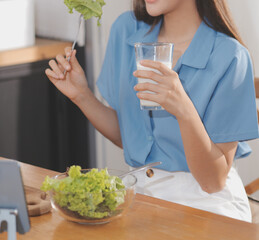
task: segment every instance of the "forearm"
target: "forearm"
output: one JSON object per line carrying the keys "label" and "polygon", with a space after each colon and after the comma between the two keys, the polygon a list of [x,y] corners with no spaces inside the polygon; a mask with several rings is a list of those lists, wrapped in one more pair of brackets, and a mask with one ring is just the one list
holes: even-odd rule
{"label": "forearm", "polygon": [[199,183],[203,190],[210,193],[219,191],[224,187],[226,179],[232,163],[233,158],[236,147],[236,143],[230,144],[229,153],[228,151],[226,155],[216,144],[214,144],[208,135],[204,126],[194,106],[191,104],[188,110],[188,114],[186,113],[183,117],[178,119],[180,129],[187,163],[191,172],[196,179]]}
{"label": "forearm", "polygon": [[122,148],[122,144],[119,126],[118,120],[117,116],[116,111],[111,108],[106,106],[99,101],[94,95],[89,88],[88,90],[87,88],[87,92],[80,97],[75,100],[74,101],[74,102],[97,130],[116,145],[121,148]]}

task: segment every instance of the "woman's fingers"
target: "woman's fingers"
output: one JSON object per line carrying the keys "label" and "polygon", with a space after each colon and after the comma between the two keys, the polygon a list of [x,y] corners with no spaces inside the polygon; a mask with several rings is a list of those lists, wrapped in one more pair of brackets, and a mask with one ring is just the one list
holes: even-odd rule
{"label": "woman's fingers", "polygon": [[45,73],[49,79],[55,86],[57,85],[59,81],[61,81],[59,77],[50,69],[49,68],[45,70]]}
{"label": "woman's fingers", "polygon": [[49,61],[49,63],[50,69],[46,69],[45,73],[50,79],[51,77],[53,81],[55,79],[57,80],[61,80],[65,79],[66,72],[70,72],[72,69],[78,72],[82,71],[82,69],[76,58],[76,50],[71,51],[71,47],[66,47],[65,50],[65,55],[64,57],[61,53],[56,56],[56,60],[53,59]]}
{"label": "woman's fingers", "polygon": [[76,57],[76,51],[75,49],[72,51],[71,47],[67,47],[65,48],[66,60],[70,59],[69,60],[69,61],[71,64],[73,69],[75,69],[77,71],[81,70],[81,66],[78,61]]}
{"label": "woman's fingers", "polygon": [[153,101],[160,104],[162,106],[172,99],[174,99],[175,98],[172,90],[167,89],[166,87],[160,86],[158,84],[146,83],[140,83],[142,84],[138,84],[133,88],[138,91],[137,93],[137,97],[144,100]]}
{"label": "woman's fingers", "polygon": [[143,92],[138,92],[137,95],[138,98],[141,99],[155,102],[161,104],[160,101],[161,103],[161,98],[160,94],[153,93]]}
{"label": "woman's fingers", "polygon": [[165,88],[160,85],[152,83],[146,82],[144,83],[140,83],[135,86],[134,85],[134,90],[137,91],[149,91],[155,93],[159,93],[163,91],[164,89]]}
{"label": "woman's fingers", "polygon": [[160,74],[150,70],[136,70],[133,74],[135,77],[140,78],[151,79],[159,83],[160,82],[162,82],[163,76]]}
{"label": "woman's fingers", "polygon": [[50,78],[52,78],[59,79],[58,75],[52,71],[48,68],[48,69],[45,70],[45,74]]}
{"label": "woman's fingers", "polygon": [[65,48],[65,52],[66,58],[67,58],[71,56],[72,51],[71,47],[67,47]]}
{"label": "woman's fingers", "polygon": [[59,53],[56,57],[57,62],[62,66],[62,68],[66,70],[67,71],[68,71],[72,68],[71,67],[69,63],[64,57],[64,56],[60,54]]}
{"label": "woman's fingers", "polygon": [[60,69],[63,74],[65,70],[64,67],[60,64],[58,64],[58,66]]}
{"label": "woman's fingers", "polygon": [[172,74],[172,69],[167,66],[161,62],[149,60],[143,60],[141,61],[140,62],[140,63],[142,66],[152,68],[158,70],[163,75],[168,75]]}
{"label": "woman's fingers", "polygon": [[73,67],[73,69],[77,70],[75,71],[80,71],[81,70],[81,66],[78,61],[76,57],[76,50],[73,50],[71,54],[70,61]]}
{"label": "woman's fingers", "polygon": [[58,66],[55,60],[53,60],[53,59],[49,61],[49,65],[54,73],[58,76],[59,79],[63,79],[64,77],[64,75],[60,68]]}

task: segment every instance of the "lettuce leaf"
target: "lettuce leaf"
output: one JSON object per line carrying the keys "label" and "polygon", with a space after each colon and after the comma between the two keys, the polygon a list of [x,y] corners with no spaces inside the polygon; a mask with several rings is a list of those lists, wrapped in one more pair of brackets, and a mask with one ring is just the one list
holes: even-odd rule
{"label": "lettuce leaf", "polygon": [[94,218],[101,218],[109,216],[113,214],[118,206],[124,203],[124,198],[126,194],[125,187],[121,179],[116,176],[110,176],[107,169],[103,169],[99,171],[95,168],[86,173],[81,173],[81,166],[71,166],[68,172],[68,177],[61,179],[54,179],[47,176],[42,184],[41,190],[46,191],[53,191],[53,197],[56,203],[60,206],[76,213],[83,217]]}
{"label": "lettuce leaf", "polygon": [[100,20],[103,13],[102,8],[105,4],[104,0],[64,0],[65,5],[69,8],[69,12],[72,13],[74,8],[75,10],[83,15],[85,20],[89,19],[93,17],[97,17],[98,19],[98,26],[100,26]]}

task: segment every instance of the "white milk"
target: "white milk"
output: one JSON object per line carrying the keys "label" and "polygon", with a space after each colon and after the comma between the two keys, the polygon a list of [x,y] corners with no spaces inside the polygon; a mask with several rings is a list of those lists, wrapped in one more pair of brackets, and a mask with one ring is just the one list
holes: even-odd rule
{"label": "white milk", "polygon": [[[160,105],[157,103],[152,101],[144,100],[141,99],[140,102],[141,108],[144,109],[148,109],[153,110],[162,109]],[[156,72],[156,73],[161,74],[161,72],[155,69],[143,66],[138,62],[137,65],[137,69],[140,70],[144,70]],[[146,82],[156,84],[158,83],[150,79],[142,78],[138,78],[138,83],[144,83]],[[170,62],[161,62],[169,68],[173,67],[172,66],[172,63]],[[154,93],[150,91],[146,91],[145,92],[151,93],[155,94]]]}

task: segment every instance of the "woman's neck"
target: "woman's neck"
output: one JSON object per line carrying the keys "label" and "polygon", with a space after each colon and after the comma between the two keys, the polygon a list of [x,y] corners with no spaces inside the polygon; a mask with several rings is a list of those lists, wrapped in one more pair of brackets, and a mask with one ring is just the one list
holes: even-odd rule
{"label": "woman's neck", "polygon": [[164,19],[159,36],[160,39],[167,42],[172,42],[176,44],[178,44],[191,41],[191,40],[195,34],[202,20],[201,19],[197,10],[196,5],[194,0],[192,5],[191,3],[187,1],[183,1],[187,3],[185,4],[181,4],[177,9],[172,12],[171,12],[164,14]]}

